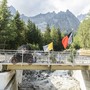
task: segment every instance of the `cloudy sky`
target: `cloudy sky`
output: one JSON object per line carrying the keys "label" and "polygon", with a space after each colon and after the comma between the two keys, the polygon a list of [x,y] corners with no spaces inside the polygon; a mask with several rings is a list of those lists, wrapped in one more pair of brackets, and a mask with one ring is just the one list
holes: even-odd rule
{"label": "cloudy sky", "polygon": [[8,2],[8,6],[12,6],[11,5],[15,7],[15,9],[19,11],[21,15],[22,14],[25,14],[27,16],[34,16],[41,13],[45,13],[55,11],[57,13],[60,11],[66,11],[68,9],[74,14],[77,16],[78,15],[82,13],[87,13],[90,9],[90,0],[7,0]]}

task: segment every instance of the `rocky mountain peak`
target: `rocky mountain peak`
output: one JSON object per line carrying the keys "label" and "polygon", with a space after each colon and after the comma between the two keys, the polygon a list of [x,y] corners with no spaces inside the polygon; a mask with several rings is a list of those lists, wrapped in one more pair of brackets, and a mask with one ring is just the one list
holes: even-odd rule
{"label": "rocky mountain peak", "polygon": [[[74,14],[68,10],[66,10],[66,12],[61,11],[57,13],[54,12],[56,11],[50,12],[48,12],[44,14],[41,13],[37,15],[32,17],[28,17],[23,14],[20,16],[23,20],[27,23],[27,22],[29,19],[37,25],[39,29],[41,29],[42,32],[44,32],[47,25],[48,24],[51,26],[49,27],[55,26],[56,28],[60,28],[60,30],[66,33],[70,32],[73,28],[73,30],[75,33],[78,27],[80,22]],[[16,12],[15,8],[12,6],[9,7],[9,8],[12,14],[15,14]]]}
{"label": "rocky mountain peak", "polygon": [[12,15],[15,15],[16,11],[16,9],[11,5],[12,6],[8,7]]}

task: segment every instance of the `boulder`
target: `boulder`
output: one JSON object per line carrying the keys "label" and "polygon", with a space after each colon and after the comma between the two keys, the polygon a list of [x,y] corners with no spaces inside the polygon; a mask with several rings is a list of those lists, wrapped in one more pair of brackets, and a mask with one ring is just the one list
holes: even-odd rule
{"label": "boulder", "polygon": [[21,46],[20,46],[15,54],[16,55],[13,55],[12,59],[11,57],[11,62],[14,63],[23,62],[28,63],[32,63],[36,61],[33,61],[33,56],[30,50],[32,49],[27,45],[23,45]]}

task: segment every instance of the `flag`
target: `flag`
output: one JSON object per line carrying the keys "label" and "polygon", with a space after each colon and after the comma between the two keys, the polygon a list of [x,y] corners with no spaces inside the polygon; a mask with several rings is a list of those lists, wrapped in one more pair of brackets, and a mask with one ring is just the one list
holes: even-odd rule
{"label": "flag", "polygon": [[53,50],[53,43],[52,41],[49,45],[48,43],[48,48],[49,52],[51,50]]}
{"label": "flag", "polygon": [[72,32],[71,32],[68,37],[69,37],[68,42],[68,44],[71,44],[72,42],[72,36],[73,38]]}
{"label": "flag", "polygon": [[43,50],[47,52],[53,50],[53,42],[50,43],[50,44],[43,46]]}
{"label": "flag", "polygon": [[62,40],[62,44],[65,49],[66,49],[66,48],[68,45],[68,36],[65,36]]}
{"label": "flag", "polygon": [[62,44],[65,49],[66,49],[66,48],[68,45],[69,44],[73,43],[72,42],[72,32],[69,33],[69,34],[62,39]]}
{"label": "flag", "polygon": [[43,46],[43,50],[46,52],[48,52],[48,45],[44,45],[46,46]]}

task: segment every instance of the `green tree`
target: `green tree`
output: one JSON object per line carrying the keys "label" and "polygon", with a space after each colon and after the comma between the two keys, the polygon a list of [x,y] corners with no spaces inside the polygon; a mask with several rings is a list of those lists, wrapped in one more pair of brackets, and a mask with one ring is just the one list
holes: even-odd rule
{"label": "green tree", "polygon": [[63,32],[62,34],[59,28],[57,30],[59,38],[58,41],[59,39],[58,44],[58,50],[63,50],[62,41],[63,34],[62,36]]}
{"label": "green tree", "polygon": [[27,43],[34,44],[34,45],[39,44],[39,47],[41,47],[42,43],[42,36],[40,31],[36,26],[36,25],[29,20],[28,19],[27,30],[26,35]]}
{"label": "green tree", "polygon": [[36,30],[37,28],[37,36],[36,34],[37,39],[37,43],[35,43],[39,45],[39,49],[42,49],[43,43],[43,37],[41,32],[38,28],[37,26]]}
{"label": "green tree", "polygon": [[49,44],[51,41],[51,35],[50,34],[51,30],[48,24],[47,25],[46,30],[43,36],[44,36],[43,40],[44,38],[44,45]]}
{"label": "green tree", "polygon": [[[0,7],[0,43],[3,44],[4,44],[4,46],[8,43],[8,41],[15,39],[14,38],[13,34],[14,34],[12,29],[9,27],[11,27],[10,22],[11,24],[11,15],[8,9],[7,4],[7,0],[2,0]],[[4,48],[5,48],[6,47],[4,47]]]}
{"label": "green tree", "polygon": [[35,43],[36,39],[36,27],[34,23],[33,23],[29,20],[28,19],[27,30],[27,35],[26,36],[28,44],[29,43],[33,43],[31,44]]}
{"label": "green tree", "polygon": [[23,31],[26,31],[25,25],[24,21],[20,19],[20,15],[18,11],[17,10],[16,14],[13,19],[14,24],[16,29],[15,28],[15,33],[16,31],[17,36],[14,41],[14,42],[16,45],[16,47],[20,46],[20,45],[25,43],[25,35],[24,37],[25,32]]}
{"label": "green tree", "polygon": [[59,31],[53,26],[51,30],[51,34],[50,32],[51,36],[51,38],[54,44],[54,50],[60,51],[59,50],[61,49],[59,48],[60,46],[59,47],[60,43]]}
{"label": "green tree", "polygon": [[17,37],[17,33],[16,32],[17,28],[16,28],[14,20],[11,20],[9,30],[10,34],[10,38],[13,38],[9,40],[8,43],[7,48],[10,49],[15,49],[16,44],[15,43],[15,38]]}
{"label": "green tree", "polygon": [[10,15],[11,16],[7,6],[7,0],[2,0],[0,7],[0,31],[6,29],[8,25],[10,19]]}
{"label": "green tree", "polygon": [[83,22],[82,21],[79,27],[78,31],[74,39],[74,46],[77,45],[75,46],[79,46],[83,48],[90,48],[90,17],[86,18]]}

